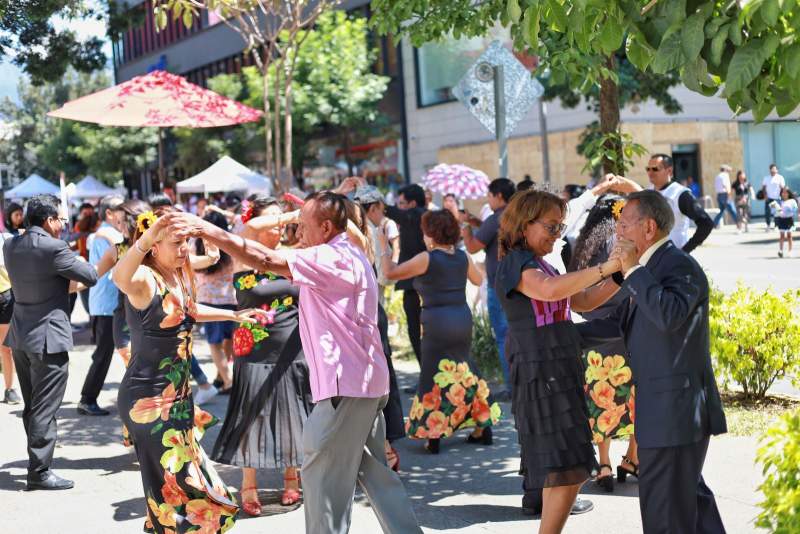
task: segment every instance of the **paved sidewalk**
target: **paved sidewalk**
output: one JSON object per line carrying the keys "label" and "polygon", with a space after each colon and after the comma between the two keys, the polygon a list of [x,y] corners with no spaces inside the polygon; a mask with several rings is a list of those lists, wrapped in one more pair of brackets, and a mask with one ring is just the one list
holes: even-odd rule
{"label": "paved sidewalk", "polygon": [[[3,509],[0,533],[75,534],[140,533],[146,507],[134,453],[120,445],[120,421],[116,411],[116,392],[125,369],[116,356],[98,403],[113,410],[112,416],[96,418],[79,416],[75,409],[92,350],[84,334],[76,339],[81,344],[71,353],[70,374],[64,405],[59,413],[59,438],[54,467],[61,475],[76,480],[76,489],[63,492],[24,492],[27,459],[19,406],[0,405],[0,427],[4,433],[0,445],[0,500]],[[465,433],[443,441],[440,456],[427,454],[420,443],[405,439],[396,444],[401,458],[401,474],[425,533],[532,533],[538,528],[538,521],[522,516],[519,509],[521,493],[516,439],[507,404],[503,406],[506,416],[495,431],[495,446],[486,447],[464,444]],[[728,531],[733,534],[756,532],[752,522],[758,511],[760,470],[754,463],[756,438],[721,437],[712,439],[704,473],[707,482],[714,492]],[[773,283],[784,288],[796,285],[796,260],[775,261],[772,241],[776,235],[757,230],[747,236],[737,236],[729,229],[713,233],[710,242],[696,254],[719,283],[727,289],[734,284],[738,273],[755,285]],[[641,532],[636,482],[618,485],[614,494],[598,493],[593,483],[583,490],[596,503],[594,512],[569,519],[565,533],[630,534]],[[278,505],[279,493],[275,489],[261,493],[268,517],[239,519],[232,533],[301,533],[305,527],[302,506],[286,509]],[[381,530],[365,499],[358,493],[351,532],[355,534],[377,534]],[[417,373],[416,363],[397,362],[398,372],[403,385],[412,385]],[[277,488],[282,485],[279,472],[260,472],[260,487]],[[205,343],[198,339],[195,349],[209,375],[213,369]],[[238,470],[219,465],[219,471],[230,485],[238,487],[241,478]],[[227,397],[217,397],[205,407],[220,416],[224,415]],[[221,425],[209,430],[203,441],[206,451],[211,448]],[[614,442],[611,458],[616,462],[624,452],[625,442]],[[751,242],[742,248],[731,246],[745,240]]]}

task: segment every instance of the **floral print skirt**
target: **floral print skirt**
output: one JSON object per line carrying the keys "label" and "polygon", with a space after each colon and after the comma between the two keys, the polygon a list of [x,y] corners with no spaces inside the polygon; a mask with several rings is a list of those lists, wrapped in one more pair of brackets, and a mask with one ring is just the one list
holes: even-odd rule
{"label": "floral print skirt", "polygon": [[438,362],[438,372],[434,375],[432,388],[426,392],[414,396],[406,425],[406,432],[409,438],[424,439],[436,439],[449,436],[459,429],[470,427],[486,428],[494,424],[500,419],[501,411],[499,404],[495,402],[490,404],[490,391],[486,381],[474,374],[468,363],[444,358]]}
{"label": "floral print skirt", "polygon": [[607,439],[630,437],[634,434],[635,407],[635,387],[632,382],[631,369],[622,355],[617,354],[603,355],[595,351],[591,351],[584,355],[586,365],[585,378],[585,389],[590,418],[589,423],[592,430],[594,443],[600,443]]}
{"label": "floral print skirt", "polygon": [[132,327],[132,356],[118,393],[118,410],[134,445],[140,468],[147,511],[146,530],[162,534],[179,534],[183,533],[212,534],[224,532],[233,526],[238,510],[236,502],[206,456],[198,441],[203,431],[214,420],[210,414],[195,409],[189,384],[193,320],[159,283],[159,290],[146,310],[136,310],[126,301],[127,318]]}

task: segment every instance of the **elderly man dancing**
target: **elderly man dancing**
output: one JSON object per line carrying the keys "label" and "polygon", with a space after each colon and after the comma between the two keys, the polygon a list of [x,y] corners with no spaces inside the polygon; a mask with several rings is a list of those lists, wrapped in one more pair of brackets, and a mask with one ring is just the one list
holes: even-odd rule
{"label": "elderly man dancing", "polygon": [[300,287],[299,307],[300,335],[309,366],[313,399],[316,405],[304,428],[304,460],[302,471],[305,506],[306,532],[312,534],[347,533],[350,525],[353,497],[356,481],[362,486],[385,533],[422,533],[400,478],[387,466],[384,449],[385,427],[382,411],[388,400],[389,376],[377,325],[378,292],[376,279],[368,259],[347,237],[347,198],[327,191],[310,196],[301,210],[298,231],[301,249],[274,251],[258,243],[233,235],[185,213],[169,215],[174,231],[202,238],[256,269],[287,277]]}

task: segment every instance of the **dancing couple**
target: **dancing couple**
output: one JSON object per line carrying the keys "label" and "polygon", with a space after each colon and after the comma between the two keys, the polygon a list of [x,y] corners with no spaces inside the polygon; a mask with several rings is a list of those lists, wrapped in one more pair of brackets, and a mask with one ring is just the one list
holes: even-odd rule
{"label": "dancing couple", "polygon": [[[624,340],[637,383],[637,419],[635,428],[641,469],[639,487],[644,533],[725,532],[713,495],[703,480],[702,469],[710,436],[726,432],[725,419],[710,360],[708,332],[708,283],[700,265],[668,239],[675,218],[667,201],[656,191],[643,191],[630,194],[617,224],[618,241],[608,261],[563,275],[543,260],[562,234],[566,205],[560,197],[541,191],[525,191],[515,195],[502,215],[499,239],[502,258],[497,272],[496,289],[509,323],[509,334],[506,351],[513,379],[513,410],[521,447],[525,490],[542,490],[544,500],[539,533],[561,533],[582,484],[598,472],[584,391],[583,349],[614,340]],[[617,294],[620,286],[631,295],[609,317],[575,325],[570,311],[585,312],[593,310]]]}

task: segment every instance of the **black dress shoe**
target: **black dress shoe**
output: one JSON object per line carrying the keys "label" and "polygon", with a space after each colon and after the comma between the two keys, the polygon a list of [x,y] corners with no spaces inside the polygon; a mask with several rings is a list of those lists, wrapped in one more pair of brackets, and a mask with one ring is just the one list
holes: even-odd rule
{"label": "black dress shoe", "polygon": [[474,444],[490,445],[494,444],[493,443],[492,427],[487,427],[483,429],[482,435],[478,437],[474,437],[472,434],[468,435],[466,442]]}
{"label": "black dress shoe", "polygon": [[44,477],[38,480],[30,479],[27,480],[27,491],[42,490],[63,490],[70,489],[74,487],[73,481],[62,478],[51,471],[48,471]]}
{"label": "black dress shoe", "polygon": [[110,411],[100,408],[95,401],[95,403],[79,403],[77,409],[78,413],[82,415],[97,416],[102,416],[109,415]]}
{"label": "black dress shoe", "polygon": [[[522,511],[524,515],[535,516],[541,516],[543,503],[542,502],[541,492],[527,492],[523,495],[522,504]],[[579,515],[593,510],[594,506],[591,501],[584,499],[577,498],[572,507],[570,515]]]}

